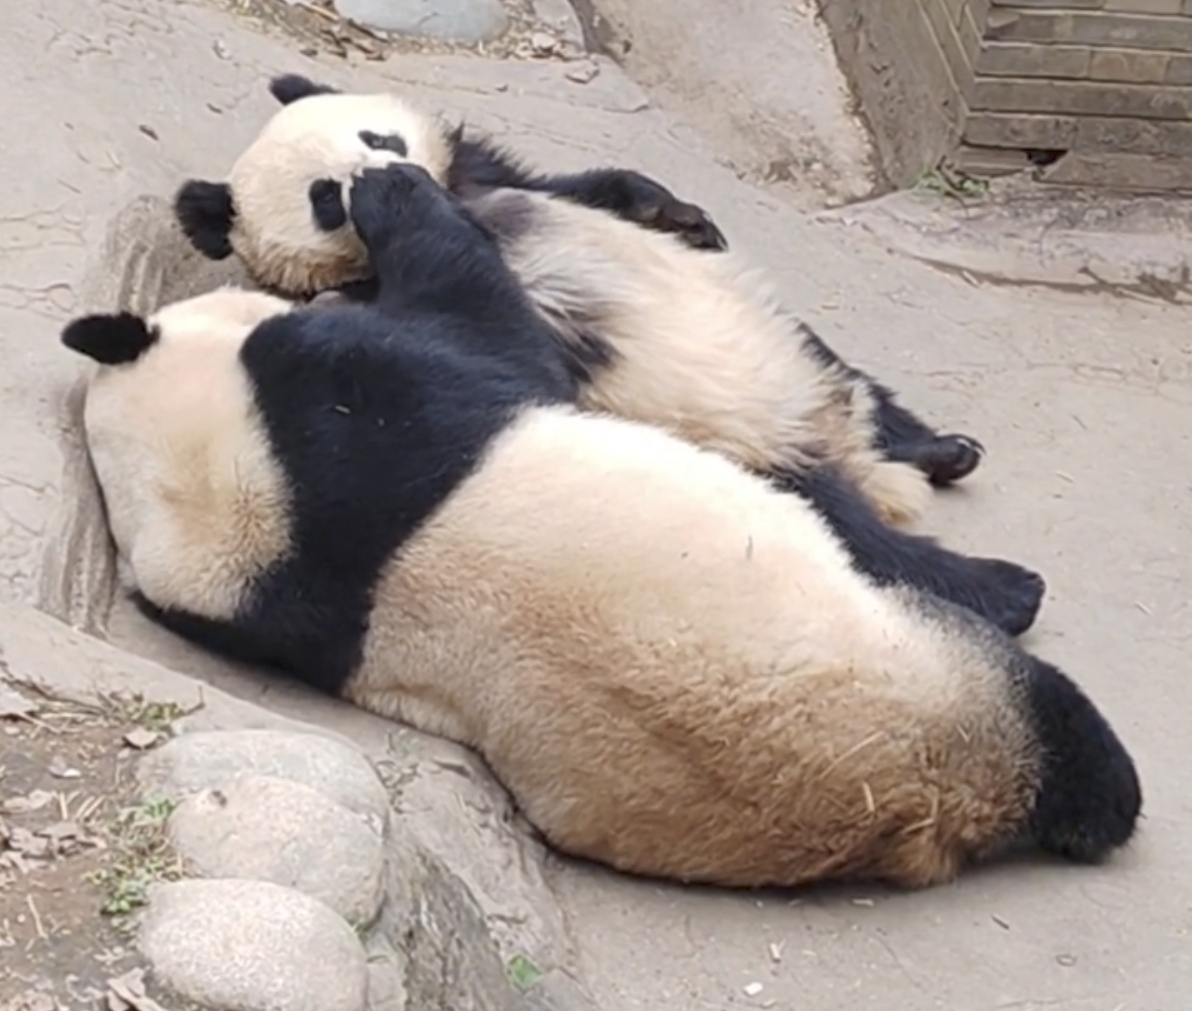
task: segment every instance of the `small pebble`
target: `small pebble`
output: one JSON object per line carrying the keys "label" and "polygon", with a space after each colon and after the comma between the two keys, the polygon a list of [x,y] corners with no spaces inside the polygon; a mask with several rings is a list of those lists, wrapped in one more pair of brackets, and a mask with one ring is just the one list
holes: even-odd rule
{"label": "small pebble", "polygon": [[541,55],[548,55],[556,51],[558,47],[558,41],[554,36],[547,32],[537,31],[530,36],[530,46],[535,53]]}
{"label": "small pebble", "polygon": [[572,66],[565,72],[565,76],[571,81],[582,84],[587,84],[599,74],[599,67],[596,63],[586,62]]}

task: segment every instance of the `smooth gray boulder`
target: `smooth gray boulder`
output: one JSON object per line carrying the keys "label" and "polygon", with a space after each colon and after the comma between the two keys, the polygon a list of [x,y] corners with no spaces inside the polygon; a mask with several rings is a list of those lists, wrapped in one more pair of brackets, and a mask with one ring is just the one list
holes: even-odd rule
{"label": "smooth gray boulder", "polygon": [[490,41],[501,35],[508,26],[508,16],[500,0],[335,0],[335,8],[340,15],[375,29],[422,37],[468,43]]}
{"label": "smooth gray boulder", "polygon": [[366,819],[300,782],[265,776],[244,776],[223,787],[199,791],[185,798],[169,818],[169,829],[174,847],[192,872],[204,878],[249,878],[291,887],[323,902],[355,927],[364,927],[374,922],[383,897],[384,838],[367,823]]}
{"label": "smooth gray boulder", "polygon": [[353,929],[326,905],[297,891],[268,882],[224,879],[181,881],[155,885],[150,889],[149,906],[141,924],[138,945],[160,983],[186,1001],[221,1011],[364,1011],[367,999],[367,968],[365,951]]}
{"label": "smooth gray boulder", "polygon": [[221,788],[243,775],[269,776],[302,783],[365,818],[378,833],[383,832],[389,807],[387,793],[368,760],[353,747],[318,734],[265,729],[187,732],[147,755],[137,766],[141,792],[180,798],[200,790]]}

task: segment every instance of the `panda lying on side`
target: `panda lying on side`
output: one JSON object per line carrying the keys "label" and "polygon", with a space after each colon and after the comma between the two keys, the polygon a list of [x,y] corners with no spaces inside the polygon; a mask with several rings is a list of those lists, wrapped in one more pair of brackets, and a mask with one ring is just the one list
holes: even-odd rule
{"label": "panda lying on side", "polygon": [[179,220],[198,248],[217,258],[236,252],[258,284],[299,297],[368,278],[368,259],[348,220],[341,187],[357,168],[400,161],[415,163],[461,194],[474,214],[498,237],[507,261],[553,329],[579,380],[579,406],[656,424],[736,460],[810,499],[845,541],[859,568],[885,584],[907,583],[970,607],[1013,635],[1025,631],[1035,620],[1045,588],[1041,577],[1013,563],[954,555],[927,538],[898,533],[885,522],[917,515],[929,494],[924,472],[947,481],[971,470],[980,456],[975,444],[961,437],[938,436],[893,401],[891,392],[842,363],[824,343],[780,308],[763,279],[731,255],[700,252],[658,230],[677,230],[686,221],[688,245],[717,246],[719,233],[704,214],[636,173],[604,169],[575,176],[544,178],[525,173],[485,141],[467,140],[391,95],[344,95],[292,75],[274,80],[271,89],[284,104],[233,167],[227,183],[189,181],[175,199]]}
{"label": "panda lying on side", "polygon": [[635,873],[738,886],[788,885],[828,878],[871,877],[913,887],[949,880],[963,864],[1021,840],[1076,861],[1096,861],[1131,838],[1142,799],[1133,762],[1101,714],[1069,679],[966,610],[909,589],[881,589],[856,571],[815,510],[726,459],[647,425],[573,409],[573,378],[550,352],[553,339],[484,229],[419,167],[364,171],[350,189],[350,217],[376,265],[380,293],[374,304],[300,309],[264,293],[224,289],[166,307],[148,320],[127,314],[81,318],[65,327],[63,343],[101,363],[86,395],[85,432],[117,545],[145,611],[175,631],[239,658],[277,665],[327,692],[478,749],[545,837],[561,850]]}

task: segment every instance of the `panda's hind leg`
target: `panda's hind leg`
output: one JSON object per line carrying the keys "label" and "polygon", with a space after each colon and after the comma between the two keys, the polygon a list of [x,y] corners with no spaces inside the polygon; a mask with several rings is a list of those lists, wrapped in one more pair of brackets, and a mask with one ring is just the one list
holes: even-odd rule
{"label": "panda's hind leg", "polygon": [[780,486],[803,496],[827,522],[851,556],[854,566],[882,586],[911,586],[973,611],[1010,635],[1020,635],[1030,628],[1038,615],[1046,585],[1041,575],[1006,560],[969,557],[949,550],[931,538],[901,531],[884,522],[878,511],[849,478],[832,464],[824,464],[775,477]]}
{"label": "panda's hind leg", "polygon": [[933,485],[949,485],[966,477],[978,467],[985,453],[983,445],[973,437],[954,433],[938,433],[912,412],[897,402],[896,395],[891,389],[864,372],[848,364],[806,324],[800,324],[800,331],[805,348],[822,364],[863,385],[873,402],[873,419],[875,427],[873,446],[883,457],[891,462],[909,464],[924,473]]}

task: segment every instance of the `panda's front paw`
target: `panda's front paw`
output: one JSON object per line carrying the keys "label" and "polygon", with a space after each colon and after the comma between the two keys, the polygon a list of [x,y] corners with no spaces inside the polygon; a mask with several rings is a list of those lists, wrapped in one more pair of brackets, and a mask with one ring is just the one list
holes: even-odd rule
{"label": "panda's front paw", "polygon": [[976,567],[973,585],[979,588],[979,602],[974,609],[1009,635],[1016,637],[1026,632],[1035,622],[1046,591],[1046,582],[1041,575],[1012,562],[998,559],[972,559]]}
{"label": "panda's front paw", "polygon": [[442,189],[422,167],[407,163],[398,163],[379,168],[367,168],[353,177],[349,197],[349,212],[353,226],[366,245],[372,246],[389,238],[394,231],[409,227],[413,218],[437,205],[444,197]]}
{"label": "panda's front paw", "polygon": [[728,248],[727,239],[713,221],[708,213],[698,206],[681,200],[659,183],[637,172],[626,172],[621,180],[623,191],[621,212],[628,220],[657,231],[674,234],[692,248],[722,251]]}
{"label": "panda's front paw", "polygon": [[948,485],[967,477],[977,468],[985,454],[985,447],[975,438],[958,434],[942,434],[926,443],[921,452],[916,455],[915,463],[935,485]]}

